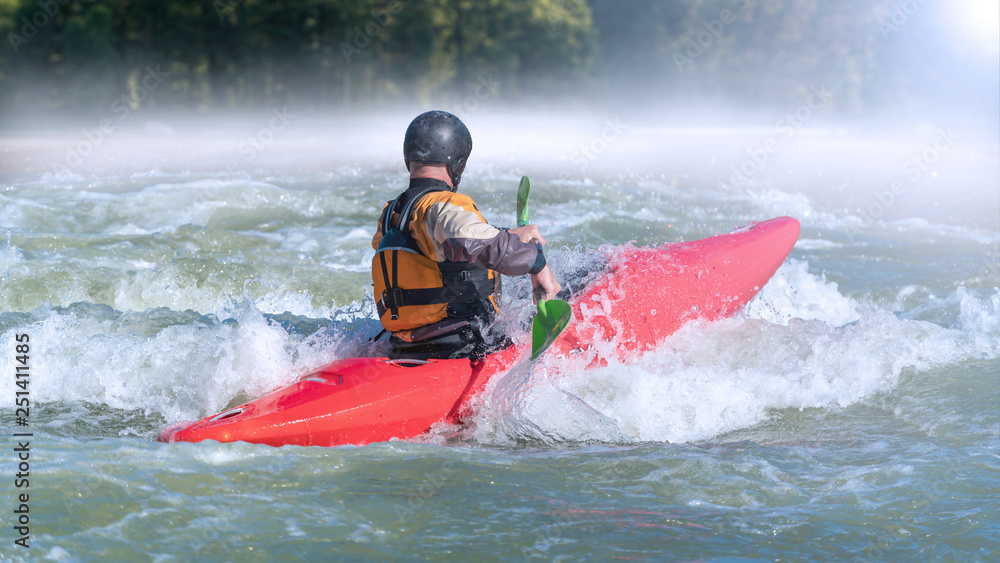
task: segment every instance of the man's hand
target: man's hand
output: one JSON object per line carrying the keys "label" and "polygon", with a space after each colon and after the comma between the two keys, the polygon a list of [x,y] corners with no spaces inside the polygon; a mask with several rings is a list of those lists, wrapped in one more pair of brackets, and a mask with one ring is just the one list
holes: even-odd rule
{"label": "man's hand", "polygon": [[554,299],[561,289],[561,286],[547,264],[539,273],[531,276],[531,280],[533,291],[534,302],[536,303],[540,300]]}
{"label": "man's hand", "polygon": [[[561,286],[547,264],[539,273],[531,276],[534,302],[536,303],[540,300],[554,299],[561,289]],[[545,245],[545,241],[536,225],[532,224],[508,230],[518,236],[521,241],[525,243],[536,242],[541,245]]]}
{"label": "man's hand", "polygon": [[545,241],[536,225],[531,224],[525,226],[509,229],[509,232],[517,235],[522,242],[527,243],[531,243],[532,241],[536,241],[545,246]]}

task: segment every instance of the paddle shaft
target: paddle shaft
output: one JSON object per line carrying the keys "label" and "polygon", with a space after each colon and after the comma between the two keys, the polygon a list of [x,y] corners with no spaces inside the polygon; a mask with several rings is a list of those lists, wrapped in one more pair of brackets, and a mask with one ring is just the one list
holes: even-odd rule
{"label": "paddle shaft", "polygon": [[[536,288],[533,292],[537,308],[532,327],[532,354],[530,359],[534,361],[544,353],[568,324],[572,317],[571,307],[564,301],[556,299],[545,300],[541,288]],[[517,197],[517,227],[529,225],[529,217],[528,196],[530,192],[530,182],[527,176],[522,176],[519,186]],[[543,247],[539,241],[532,239],[536,244],[541,252]]]}

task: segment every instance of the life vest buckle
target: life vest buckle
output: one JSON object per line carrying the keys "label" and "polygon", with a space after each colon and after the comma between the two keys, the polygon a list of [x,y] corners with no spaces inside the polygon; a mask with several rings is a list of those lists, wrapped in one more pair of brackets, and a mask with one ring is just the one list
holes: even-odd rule
{"label": "life vest buckle", "polygon": [[392,288],[387,288],[383,293],[381,299],[381,303],[384,308],[390,310],[392,320],[397,320],[399,308],[405,305],[404,289],[397,287]]}

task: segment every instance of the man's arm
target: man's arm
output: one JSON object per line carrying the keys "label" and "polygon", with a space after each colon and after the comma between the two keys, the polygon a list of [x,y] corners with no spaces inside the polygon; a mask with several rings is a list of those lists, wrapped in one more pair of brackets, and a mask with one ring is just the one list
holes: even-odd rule
{"label": "man's arm", "polygon": [[516,276],[531,274],[533,287],[541,290],[541,297],[545,299],[554,298],[561,288],[554,275],[548,267],[542,250],[534,241],[544,244],[544,240],[535,225],[508,230],[501,230],[482,221],[479,214],[448,202],[442,202],[431,207],[427,217],[428,231],[440,246],[444,259],[451,261],[464,261],[495,270],[505,275]]}
{"label": "man's arm", "polygon": [[430,209],[426,218],[428,230],[440,250],[439,259],[460,262],[469,262],[476,265],[492,269],[506,275],[515,276],[538,273],[544,266],[544,256],[535,244],[522,242],[517,233],[496,228],[484,222],[478,214],[448,202],[434,204]]}

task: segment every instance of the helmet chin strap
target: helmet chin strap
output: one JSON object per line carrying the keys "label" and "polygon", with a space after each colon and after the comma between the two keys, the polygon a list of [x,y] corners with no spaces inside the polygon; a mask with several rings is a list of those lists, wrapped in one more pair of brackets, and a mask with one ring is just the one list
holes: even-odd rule
{"label": "helmet chin strap", "polygon": [[457,162],[446,166],[449,176],[452,180],[452,191],[456,191],[461,179],[462,174],[465,168],[466,160],[463,158]]}

